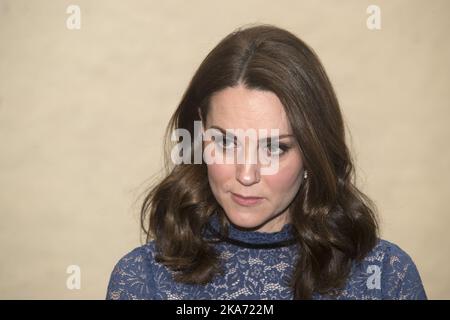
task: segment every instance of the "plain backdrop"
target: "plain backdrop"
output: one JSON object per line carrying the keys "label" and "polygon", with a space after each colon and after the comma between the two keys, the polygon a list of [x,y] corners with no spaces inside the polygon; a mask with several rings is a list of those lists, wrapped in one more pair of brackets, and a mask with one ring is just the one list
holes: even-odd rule
{"label": "plain backdrop", "polygon": [[[397,244],[413,258],[420,272],[428,297],[434,299],[450,299],[450,210],[449,92],[450,76],[449,1],[350,0],[340,1],[256,1],[178,1],[96,0],[46,1],[0,0],[0,299],[104,299],[112,267],[123,255],[142,244],[139,231],[139,211],[143,194],[152,176],[158,175],[162,167],[162,139],[166,125],[196,69],[209,51],[224,37],[238,27],[254,23],[269,23],[289,30],[309,44],[319,55],[334,85],[348,128],[348,142],[355,158],[359,186],[377,205],[382,224],[382,237]],[[381,30],[369,30],[366,25],[368,5],[377,4],[381,10]],[[81,11],[81,29],[69,30],[66,25],[68,5],[78,5]],[[81,271],[81,289],[69,290],[66,285],[69,265],[78,265]]]}

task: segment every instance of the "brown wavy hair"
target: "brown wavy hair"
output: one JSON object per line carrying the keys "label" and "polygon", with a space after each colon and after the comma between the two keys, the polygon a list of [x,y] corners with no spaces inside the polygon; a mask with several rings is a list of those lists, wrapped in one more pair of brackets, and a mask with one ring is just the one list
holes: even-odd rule
{"label": "brown wavy hair", "polygon": [[194,121],[200,121],[198,107],[203,119],[207,118],[211,96],[222,89],[243,84],[250,89],[270,91],[276,94],[282,103],[300,148],[304,166],[308,173],[291,205],[291,218],[298,240],[299,256],[290,283],[295,299],[311,299],[314,292],[334,296],[343,288],[349,275],[353,261],[358,261],[365,257],[377,242],[379,230],[374,203],[355,186],[355,173],[350,153],[345,141],[345,127],[336,95],[320,61],[312,49],[292,33],[271,25],[264,24],[239,28],[224,38],[205,58],[194,75],[166,129],[165,136],[165,176],[149,188],[141,209],[141,226],[147,241],[154,239],[157,250],[157,261],[174,271],[176,281],[193,284],[207,284],[214,275],[221,272],[219,258],[212,244],[202,237],[202,233],[211,216],[217,212],[225,231],[229,225],[224,212],[213,195],[208,182],[206,164],[172,164],[170,155],[174,142],[170,140],[173,129],[186,128],[194,138]]}

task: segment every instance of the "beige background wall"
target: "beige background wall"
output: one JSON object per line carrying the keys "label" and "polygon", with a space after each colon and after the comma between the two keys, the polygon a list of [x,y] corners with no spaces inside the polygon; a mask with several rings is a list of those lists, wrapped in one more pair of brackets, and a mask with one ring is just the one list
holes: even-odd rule
{"label": "beige background wall", "polygon": [[[134,1],[107,0],[36,1],[0,0],[0,298],[72,298],[103,299],[111,270],[120,257],[140,244],[138,222],[140,195],[150,177],[162,167],[161,140],[165,126],[195,70],[206,54],[227,34],[242,24],[260,22],[274,24],[292,31],[312,46],[321,58],[333,82],[352,136],[351,144],[357,163],[360,186],[377,204],[382,218],[382,237],[396,243],[411,255],[418,266],[429,298],[450,299],[450,209],[449,94],[450,76],[449,1],[360,1]],[[381,30],[371,31],[366,26],[366,7],[375,3],[381,7]],[[66,7],[75,3],[81,7],[81,30],[66,29]],[[73,264],[81,266],[81,290],[66,289],[66,267]]]}

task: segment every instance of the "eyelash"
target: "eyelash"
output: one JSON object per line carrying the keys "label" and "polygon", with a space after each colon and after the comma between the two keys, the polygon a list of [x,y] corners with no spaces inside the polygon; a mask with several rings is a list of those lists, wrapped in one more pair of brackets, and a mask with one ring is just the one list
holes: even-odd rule
{"label": "eyelash", "polygon": [[[284,143],[279,142],[278,144],[278,148],[283,151],[278,155],[281,156],[283,155],[292,147]],[[232,140],[226,139],[223,138],[225,137],[222,137],[218,139],[217,144],[221,144],[221,145],[223,149],[227,149],[223,144],[224,140],[231,142],[232,142]],[[270,150],[271,145],[269,143],[268,146]]]}

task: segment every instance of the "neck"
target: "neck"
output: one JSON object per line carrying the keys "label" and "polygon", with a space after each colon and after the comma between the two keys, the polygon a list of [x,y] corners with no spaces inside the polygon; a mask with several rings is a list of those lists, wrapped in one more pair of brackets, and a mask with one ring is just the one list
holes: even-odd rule
{"label": "neck", "polygon": [[278,232],[282,230],[285,225],[290,223],[291,222],[290,215],[288,209],[283,212],[277,215],[264,223],[260,226],[256,228],[255,229],[254,231],[269,233]]}

